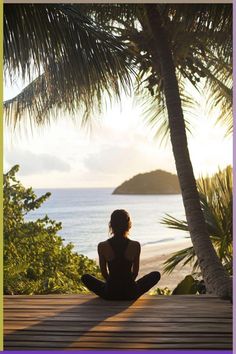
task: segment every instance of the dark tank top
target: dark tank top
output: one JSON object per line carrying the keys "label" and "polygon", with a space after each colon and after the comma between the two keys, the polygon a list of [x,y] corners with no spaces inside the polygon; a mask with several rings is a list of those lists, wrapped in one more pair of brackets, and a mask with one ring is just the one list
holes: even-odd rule
{"label": "dark tank top", "polygon": [[132,271],[132,266],[133,262],[125,258],[125,252],[130,241],[129,239],[122,237],[112,237],[108,241],[113,250],[115,256],[112,260],[108,262],[109,278],[106,284],[106,295],[108,299],[113,300],[132,300],[136,298],[137,294],[137,287],[136,283],[133,278]]}
{"label": "dark tank top", "polygon": [[112,260],[108,262],[109,276],[110,280],[119,281],[119,282],[130,281],[132,280],[132,261],[128,260],[125,256],[125,252],[130,241],[128,238],[122,237],[113,237],[108,240],[108,241],[112,249],[115,256]]}

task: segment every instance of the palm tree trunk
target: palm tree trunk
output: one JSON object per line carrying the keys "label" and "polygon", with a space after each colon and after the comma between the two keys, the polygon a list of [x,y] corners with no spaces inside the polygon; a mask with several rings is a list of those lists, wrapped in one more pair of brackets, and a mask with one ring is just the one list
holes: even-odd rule
{"label": "palm tree trunk", "polygon": [[217,256],[209,237],[201,207],[195,179],[189,153],[184,120],[179,91],[173,59],[166,35],[156,4],[145,5],[145,8],[153,44],[153,61],[158,60],[161,66],[161,69],[169,121],[170,132],[172,147],[176,165],[177,172],[180,184],[186,216],[193,245],[203,277],[208,292],[223,297],[232,297],[232,284],[230,278]]}

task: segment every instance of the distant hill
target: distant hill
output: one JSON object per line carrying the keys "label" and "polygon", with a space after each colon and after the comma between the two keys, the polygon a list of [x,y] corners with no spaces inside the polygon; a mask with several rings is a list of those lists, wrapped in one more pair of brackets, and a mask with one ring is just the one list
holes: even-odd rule
{"label": "distant hill", "polygon": [[151,172],[139,174],[126,181],[119,186],[114,190],[112,194],[180,194],[180,189],[177,175],[172,174],[168,172],[160,170],[156,170]]}

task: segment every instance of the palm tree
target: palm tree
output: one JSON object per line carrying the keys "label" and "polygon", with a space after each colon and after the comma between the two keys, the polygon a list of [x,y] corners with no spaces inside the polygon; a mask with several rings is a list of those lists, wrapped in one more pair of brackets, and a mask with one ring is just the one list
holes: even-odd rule
{"label": "palm tree", "polygon": [[[232,167],[228,166],[224,171],[219,170],[216,174],[211,177],[200,178],[197,182],[201,205],[204,215],[208,231],[217,254],[228,273],[232,276],[232,201],[233,197],[232,192]],[[195,252],[193,247],[189,247],[174,253],[170,258],[165,261],[165,266],[164,271],[169,273],[173,271],[177,264],[182,263],[183,266],[190,262],[193,264],[193,272],[198,272],[199,268]],[[188,232],[188,226],[186,220],[180,220],[170,215],[166,215],[162,220],[163,224],[170,228]]]}
{"label": "palm tree", "polygon": [[[123,36],[118,43],[123,43],[123,47],[129,47],[129,51],[123,52],[116,47],[111,50],[121,59],[121,52],[125,58],[122,72],[114,71],[113,80],[118,77],[124,84],[123,74],[127,77],[127,68],[136,64],[137,72],[149,74],[148,79],[144,74],[144,82],[148,83],[148,87],[155,103],[160,98],[164,98],[168,113],[168,122],[170,130],[171,141],[181,188],[187,220],[193,245],[208,291],[221,296],[231,296],[231,282],[213,248],[206,228],[189,154],[179,88],[175,69],[178,68],[180,74],[186,77],[195,84],[201,76],[205,76],[209,73],[210,82],[218,85],[227,103],[230,96],[230,88],[226,86],[218,79],[226,67],[223,62],[214,78],[211,74],[213,68],[217,67],[215,63],[220,50],[224,52],[226,58],[230,58],[231,38],[225,37],[225,33],[229,34],[231,23],[231,6],[221,5],[201,5],[182,6],[166,4],[127,5],[123,6],[119,4],[111,6],[105,5],[61,6],[56,13],[56,30],[60,33],[60,20],[68,26],[68,16],[72,16],[73,29],[64,32],[56,46],[56,50],[51,53],[55,41],[50,41],[46,51],[47,55],[38,56],[37,47],[35,54],[39,58],[38,66],[46,61],[44,77],[54,96],[47,95],[46,101],[42,100],[42,90],[36,88],[36,95],[26,89],[20,97],[6,104],[9,113],[16,103],[18,118],[22,112],[32,109],[35,98],[41,102],[41,109],[37,112],[39,117],[45,112],[51,112],[53,108],[62,108],[69,110],[70,104],[74,105],[75,95],[75,84],[65,100],[63,88],[69,88],[70,82],[60,83],[58,95],[53,93],[52,77],[57,83],[61,80],[59,68],[64,67],[63,72],[66,76],[66,67],[60,64],[66,52],[70,53],[68,46],[72,37],[71,32],[79,31],[77,24],[80,18],[91,14],[91,18],[107,27],[112,25],[113,31],[120,32],[120,26],[114,29],[114,20],[123,25]],[[182,43],[174,38],[178,28],[185,34],[189,33],[187,45],[184,52],[175,47],[175,43]],[[20,32],[15,31],[15,37],[11,35],[6,43],[12,50],[6,61],[12,63],[11,59],[15,57],[16,34]],[[136,44],[141,42],[133,40],[134,36],[139,37],[144,34],[148,35],[142,42],[145,48],[139,48]],[[105,77],[103,69],[102,78],[103,88],[110,92],[107,82],[107,71]],[[83,47],[79,45],[81,61],[83,65],[88,53],[83,54]],[[88,91],[94,93],[101,103],[101,90],[95,89]],[[87,83],[89,88],[94,86],[88,74],[83,82]],[[138,21],[143,30],[139,31],[135,25]],[[105,58],[105,69],[110,73],[107,64],[109,60]],[[51,10],[55,10],[55,5],[47,10],[46,18]],[[99,86],[98,76],[95,75],[96,88]],[[93,51],[89,64],[93,67]],[[64,43],[62,38],[67,38],[68,33],[67,47]],[[114,92],[119,92],[119,88],[116,83]],[[62,41],[63,49],[57,56]],[[35,30],[34,35],[39,34],[40,38],[45,38]],[[70,57],[65,63],[70,64]],[[26,15],[25,20],[31,22]],[[94,72],[98,64],[96,60]],[[50,70],[54,64],[54,71]],[[21,70],[25,69],[22,63]],[[52,72],[57,74],[49,76]],[[208,60],[212,55],[212,61]],[[40,82],[40,77],[36,82]]]}
{"label": "palm tree", "polygon": [[145,9],[153,41],[153,59],[160,62],[161,71],[168,114],[171,140],[173,152],[180,184],[185,211],[192,242],[195,251],[198,257],[198,262],[208,291],[215,293],[220,296],[231,296],[232,287],[230,279],[216,254],[209,237],[201,207],[192,166],[188,150],[188,146],[178,84],[175,72],[175,68],[171,51],[162,21],[156,5],[146,5]]}
{"label": "palm tree", "polygon": [[[134,6],[134,11],[127,14],[127,8],[122,12],[121,6],[115,7],[114,19],[120,18],[124,28],[122,35],[124,40],[129,42],[137,64],[143,76],[155,103],[163,97],[167,109],[171,141],[185,209],[186,216],[193,245],[208,291],[223,296],[231,296],[232,285],[229,277],[216,254],[209,237],[201,207],[188,148],[184,117],[181,103],[179,87],[176,72],[177,67],[180,74],[190,80],[195,86],[202,76],[207,77],[210,86],[219,91],[227,108],[231,108],[231,89],[218,79],[228,73],[229,84],[231,85],[231,72],[226,70],[227,64],[230,69],[232,49],[232,10],[231,6],[213,5],[169,5],[146,4]],[[101,12],[97,11],[92,12],[96,19],[101,21],[103,25],[111,26],[112,7],[104,5]],[[219,64],[218,58],[220,53],[224,56],[225,60]],[[136,24],[137,20],[144,31],[140,30]],[[182,34],[182,38],[178,39],[178,34]],[[160,108],[157,113],[163,112]],[[149,74],[148,78],[143,74]]]}

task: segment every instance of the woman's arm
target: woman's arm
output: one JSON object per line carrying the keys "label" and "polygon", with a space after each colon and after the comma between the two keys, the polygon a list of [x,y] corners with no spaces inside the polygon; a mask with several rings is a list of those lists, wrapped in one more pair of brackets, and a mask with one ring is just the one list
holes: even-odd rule
{"label": "woman's arm", "polygon": [[133,279],[136,279],[137,276],[139,271],[140,256],[141,248],[139,242],[136,242],[136,247],[134,260],[133,265]]}
{"label": "woman's arm", "polygon": [[107,271],[107,263],[102,253],[102,246],[100,242],[98,245],[99,264],[102,275],[106,281],[107,279],[108,281],[109,275]]}

